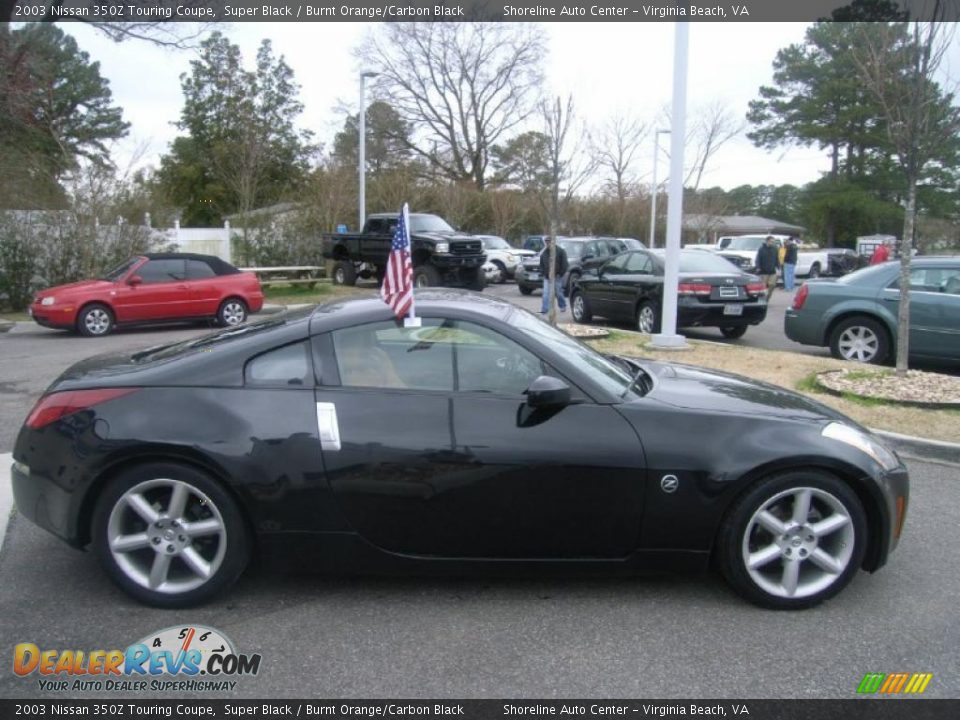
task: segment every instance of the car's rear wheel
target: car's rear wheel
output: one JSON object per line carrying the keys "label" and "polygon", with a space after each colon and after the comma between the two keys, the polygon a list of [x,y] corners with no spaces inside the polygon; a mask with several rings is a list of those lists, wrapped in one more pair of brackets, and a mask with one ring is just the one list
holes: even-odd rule
{"label": "car's rear wheel", "polygon": [[820,277],[821,273],[821,267],[819,262],[815,262],[811,267],[808,277],[811,279],[815,279]]}
{"label": "car's rear wheel", "polygon": [[527,296],[532,295],[533,289],[527,286],[518,285],[519,291],[522,295]]}
{"label": "car's rear wheel", "polygon": [[660,318],[657,306],[652,301],[644,301],[638,306],[636,314],[636,325],[638,332],[651,334],[659,332]]}
{"label": "car's rear wheel", "polygon": [[110,481],[98,501],[93,520],[93,548],[108,574],[124,591],[143,602],[160,607],[187,607],[203,602],[233,583],[245,568],[249,555],[249,534],[236,502],[216,481],[196,469],[174,463],[152,463],[132,468]]}
{"label": "car's rear wheel", "polygon": [[338,261],[334,266],[332,276],[332,280],[334,284],[339,285],[352,286],[356,284],[357,278],[357,274],[356,269],[353,263],[349,261]]}
{"label": "car's rear wheel", "polygon": [[800,609],[813,606],[840,592],[850,581],[862,562],[866,550],[867,524],[865,512],[860,501],[851,488],[838,478],[823,471],[811,469],[786,472],[760,481],[734,503],[721,526],[717,546],[720,569],[727,580],[738,593],[755,604],[774,609]]}
{"label": "car's rear wheel", "polygon": [[743,337],[747,331],[748,326],[744,325],[734,326],[721,327],[720,330],[724,337],[731,339],[737,339]]}
{"label": "car's rear wheel", "polygon": [[581,290],[575,290],[570,298],[571,312],[574,320],[579,323],[589,323],[592,319],[592,312],[588,301]]}
{"label": "car's rear wheel", "polygon": [[497,268],[498,272],[496,276],[492,278],[492,282],[502,284],[506,282],[508,278],[508,273],[506,267],[502,262],[498,261],[493,261],[493,263]]}
{"label": "car's rear wheel", "polygon": [[246,320],[248,314],[247,307],[243,300],[236,298],[228,298],[223,302],[218,310],[217,319],[219,325],[225,327],[238,325]]}
{"label": "car's rear wheel", "polygon": [[77,329],[82,335],[90,337],[101,337],[109,334],[114,329],[114,319],[112,311],[104,304],[94,303],[83,307],[77,318]]}
{"label": "car's rear wheel", "polygon": [[830,350],[834,358],[851,361],[880,364],[885,362],[890,351],[890,340],[887,332],[880,322],[868,317],[858,316],[841,321],[830,334]]}

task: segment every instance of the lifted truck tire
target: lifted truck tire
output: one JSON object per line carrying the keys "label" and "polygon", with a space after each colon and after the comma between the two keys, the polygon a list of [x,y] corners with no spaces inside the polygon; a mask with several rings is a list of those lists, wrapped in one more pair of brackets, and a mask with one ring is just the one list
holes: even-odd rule
{"label": "lifted truck tire", "polygon": [[357,278],[356,270],[354,264],[350,261],[339,261],[334,266],[332,276],[333,284],[339,285],[352,286],[356,284]]}
{"label": "lifted truck tire", "polygon": [[438,286],[442,284],[442,278],[438,270],[430,264],[415,267],[413,270],[413,286],[416,288]]}

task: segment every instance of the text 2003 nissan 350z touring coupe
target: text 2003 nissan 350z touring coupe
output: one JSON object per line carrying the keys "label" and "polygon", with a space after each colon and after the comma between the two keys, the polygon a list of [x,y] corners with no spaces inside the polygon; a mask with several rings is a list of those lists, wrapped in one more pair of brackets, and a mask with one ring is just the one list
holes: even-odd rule
{"label": "text 2003 nissan 350z touring coupe", "polygon": [[742,597],[770,608],[807,608],[839,592],[859,569],[878,570],[897,543],[908,502],[908,473],[898,457],[870,432],[829,408],[780,388],[694,367],[603,356],[512,304],[468,292],[445,289],[417,291],[416,305],[424,326],[404,329],[377,297],[339,301],[238,326],[205,337],[130,354],[103,356],[77,363],[54,382],[27,418],[16,442],[12,481],[20,513],[76,547],[91,547],[115,583],[143,602],[168,607],[195,605],[227,587],[240,575],[252,553],[327,570],[394,572],[606,571],[628,573],[706,568],[712,560]]}

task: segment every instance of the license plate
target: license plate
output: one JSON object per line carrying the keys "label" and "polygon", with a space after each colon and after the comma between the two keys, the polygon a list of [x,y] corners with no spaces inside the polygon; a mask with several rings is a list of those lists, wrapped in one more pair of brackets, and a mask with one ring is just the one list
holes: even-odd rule
{"label": "license plate", "polygon": [[534,272],[530,272],[527,276],[529,280],[534,281],[539,281],[540,277],[539,273]]}
{"label": "license plate", "polygon": [[724,304],[723,315],[728,316],[741,316],[743,313],[743,305],[739,304]]}

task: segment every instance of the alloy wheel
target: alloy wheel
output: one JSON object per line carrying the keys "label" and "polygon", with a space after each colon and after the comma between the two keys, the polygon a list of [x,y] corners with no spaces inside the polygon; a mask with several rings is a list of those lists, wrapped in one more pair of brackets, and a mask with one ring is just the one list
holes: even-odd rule
{"label": "alloy wheel", "polygon": [[871,328],[861,325],[854,325],[844,330],[841,334],[838,341],[838,349],[841,356],[847,360],[869,363],[873,361],[879,352],[880,340],[877,335]]}
{"label": "alloy wheel", "polygon": [[105,310],[98,307],[90,310],[85,313],[83,320],[84,326],[90,335],[102,335],[107,333],[111,326],[111,319],[109,313]]}
{"label": "alloy wheel", "polygon": [[849,511],[837,497],[823,489],[810,487],[796,487],[773,495],[756,510],[746,525],[741,544],[742,561],[751,580],[766,593],[778,598],[795,599],[810,597],[827,589],[842,576],[850,563],[855,548],[855,527]]}
{"label": "alloy wheel", "polygon": [[230,301],[224,305],[221,315],[225,325],[230,326],[234,326],[243,322],[246,318],[246,310],[240,302],[236,301]]}
{"label": "alloy wheel", "polygon": [[577,293],[572,299],[571,308],[572,315],[575,321],[580,322],[584,319],[584,301],[581,294]]}
{"label": "alloy wheel", "polygon": [[107,524],[107,539],[109,550],[117,566],[133,583],[151,591],[170,595],[185,593],[200,587],[216,574],[224,560],[227,548],[226,525],[219,509],[209,496],[190,484],[179,480],[162,478],[140,482],[122,494],[113,505]]}
{"label": "alloy wheel", "polygon": [[652,306],[648,305],[645,305],[640,308],[638,315],[637,326],[640,332],[649,334],[654,332],[656,325],[656,315]]}

